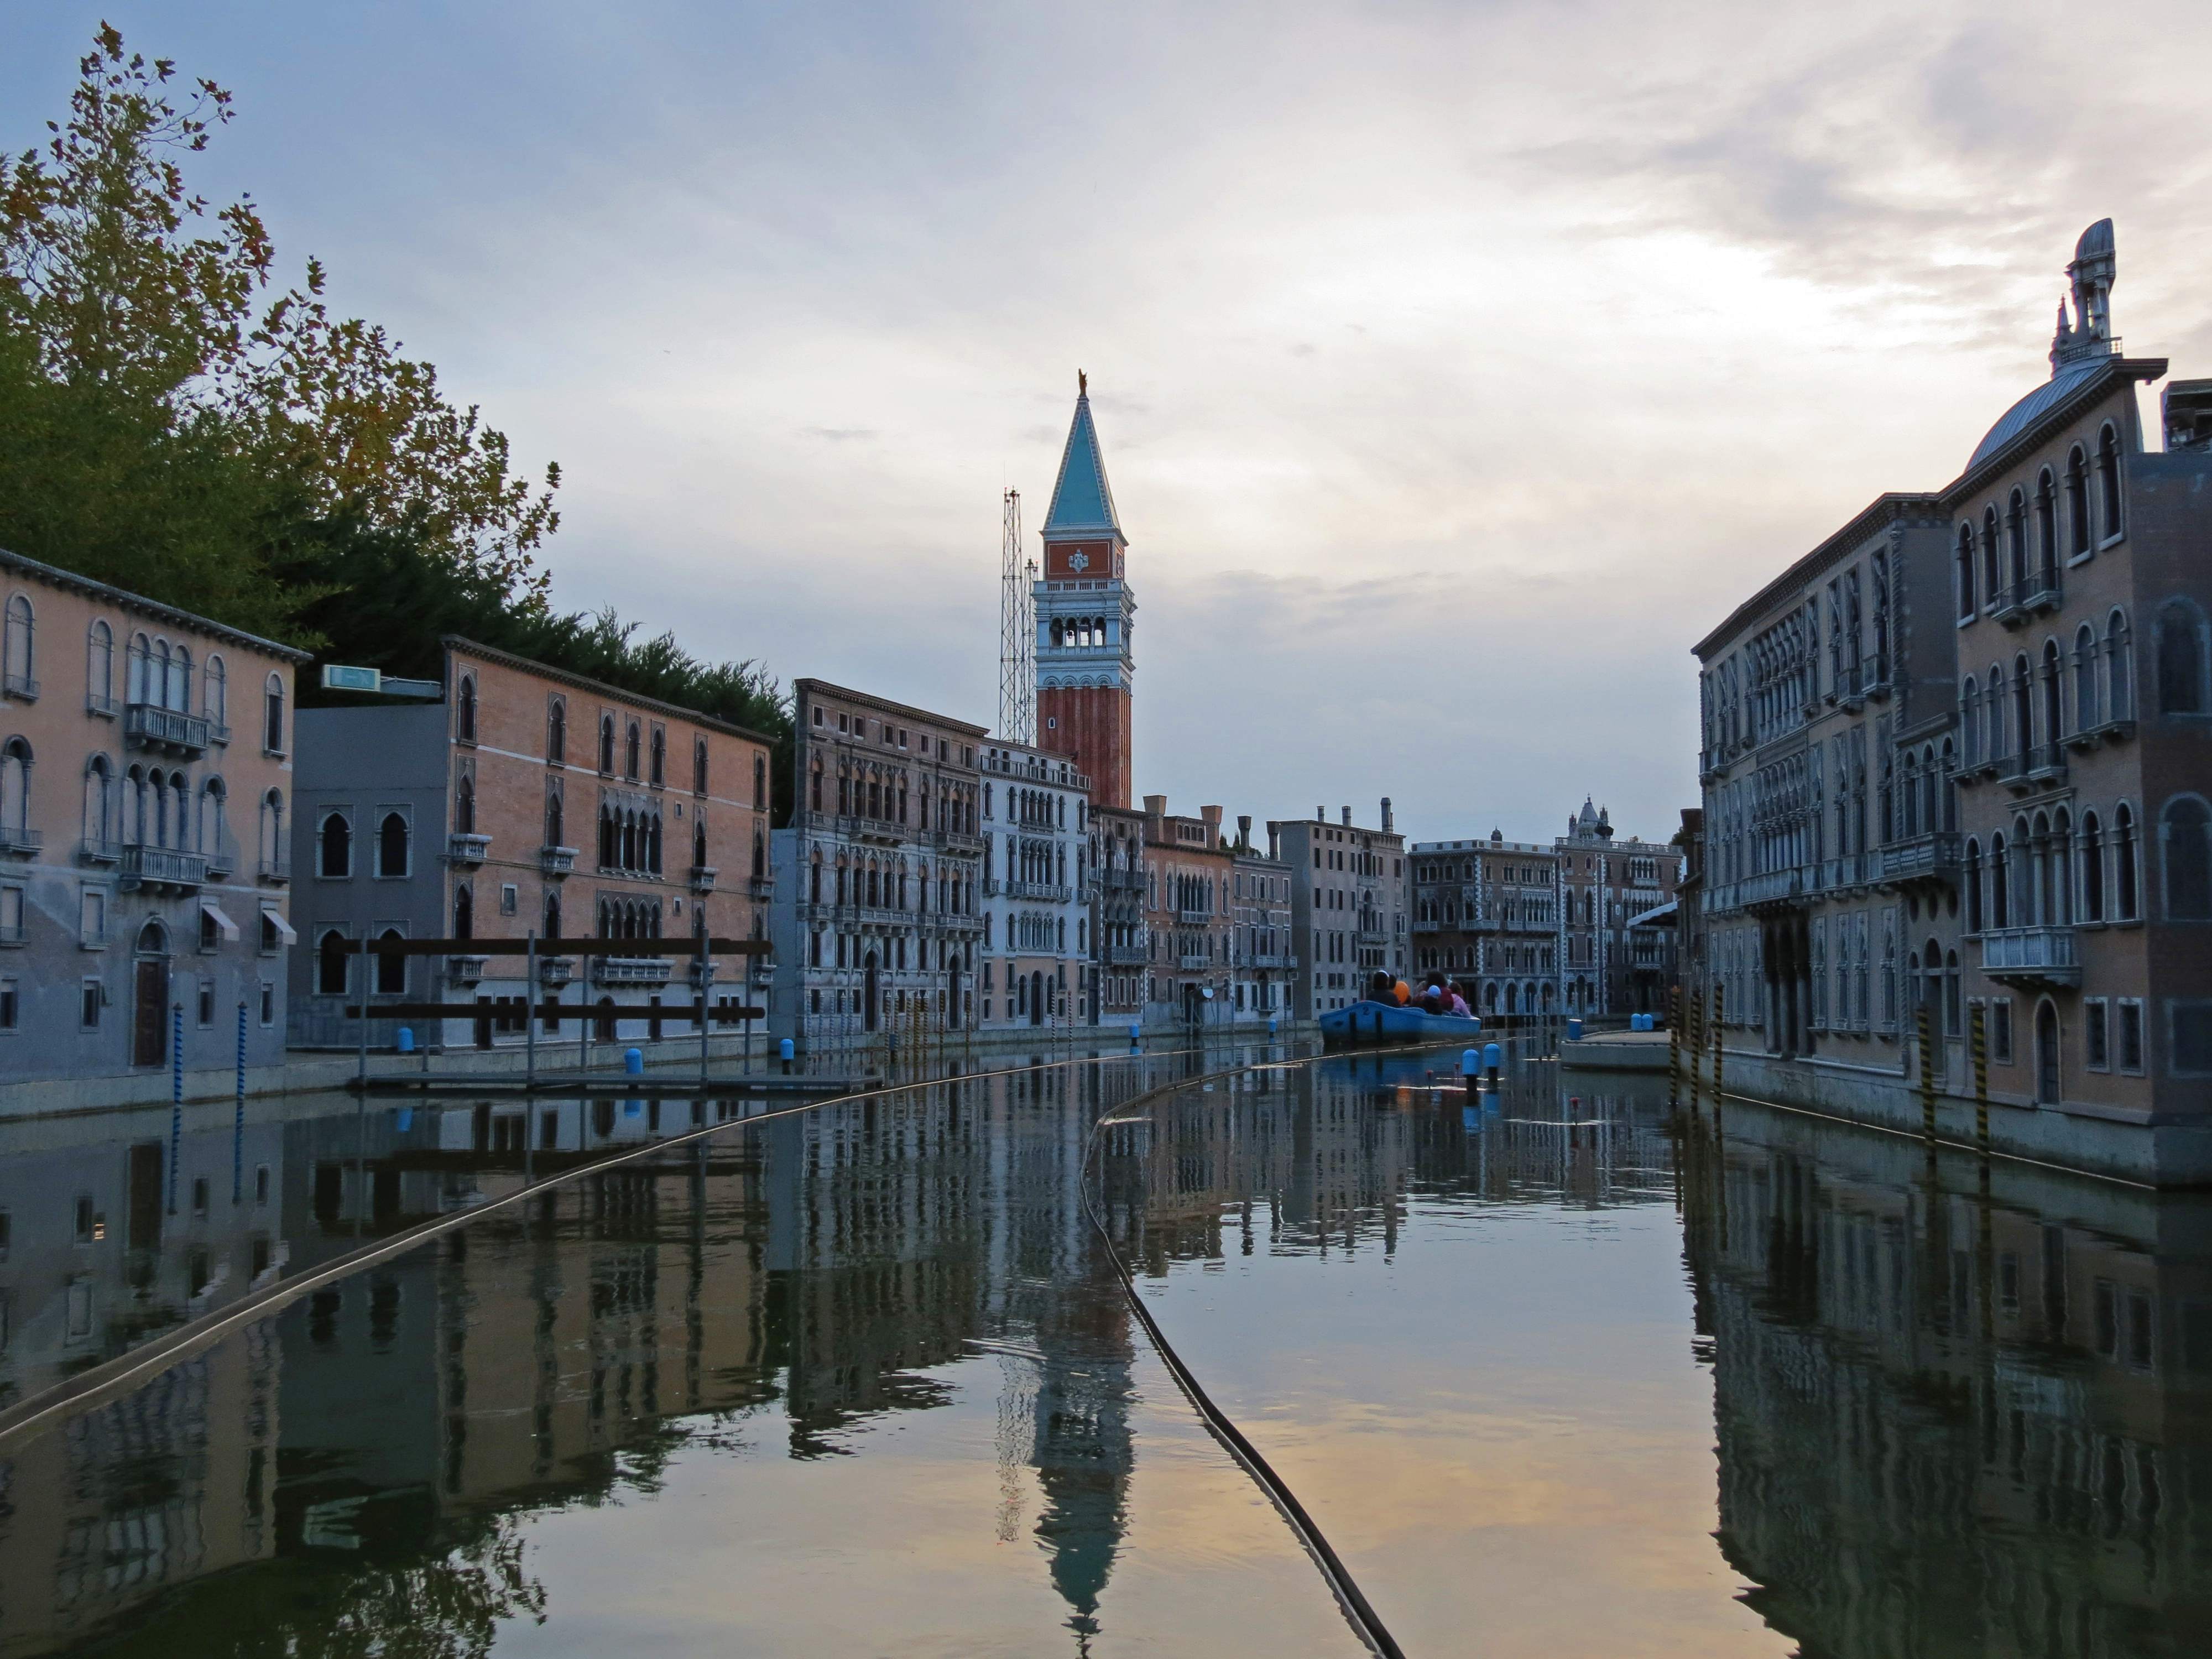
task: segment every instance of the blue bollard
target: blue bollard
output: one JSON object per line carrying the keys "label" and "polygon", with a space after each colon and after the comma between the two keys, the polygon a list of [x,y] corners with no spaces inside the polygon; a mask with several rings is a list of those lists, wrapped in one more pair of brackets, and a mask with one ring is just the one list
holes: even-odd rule
{"label": "blue bollard", "polygon": [[1494,1103],[1498,1092],[1498,1070],[1502,1064],[1503,1052],[1501,1045],[1493,1042],[1485,1045],[1483,1051],[1484,1064],[1488,1074],[1489,1090]]}
{"label": "blue bollard", "polygon": [[416,1050],[414,1036],[411,1028],[402,1026],[397,1033],[396,1051],[401,1054],[413,1054]]}
{"label": "blue bollard", "polygon": [[1132,1043],[1135,1044],[1140,1041],[1140,1025],[1133,1022],[1128,1028],[1128,1036]]}
{"label": "blue bollard", "polygon": [[787,1076],[790,1073],[795,1054],[795,1043],[793,1039],[788,1037],[780,1040],[779,1052],[783,1071]]}
{"label": "blue bollard", "polygon": [[1277,1032],[1278,1027],[1276,1018],[1271,1017],[1268,1023],[1268,1030],[1271,1036],[1274,1036]]}
{"label": "blue bollard", "polygon": [[402,1107],[398,1109],[396,1118],[396,1127],[398,1132],[404,1133],[410,1131],[414,1115],[412,1107]]}
{"label": "blue bollard", "polygon": [[635,1118],[641,1115],[643,1111],[643,1103],[641,1100],[633,1098],[624,1102],[623,1114],[626,1118]]}
{"label": "blue bollard", "polygon": [[1466,1109],[1470,1111],[1479,1110],[1480,1093],[1480,1053],[1477,1048],[1470,1048],[1463,1050],[1461,1061],[1466,1098]]}
{"label": "blue bollard", "polygon": [[642,1075],[644,1069],[643,1055],[640,1048],[634,1047],[625,1049],[624,1057],[625,1073],[630,1075]]}
{"label": "blue bollard", "polygon": [[1581,1041],[1583,1034],[1583,1021],[1578,1018],[1570,1018],[1566,1023],[1568,1041]]}

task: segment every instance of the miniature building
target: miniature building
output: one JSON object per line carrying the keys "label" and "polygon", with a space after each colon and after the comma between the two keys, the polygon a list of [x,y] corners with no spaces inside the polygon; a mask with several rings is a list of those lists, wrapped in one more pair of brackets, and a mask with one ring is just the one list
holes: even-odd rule
{"label": "miniature building", "polygon": [[1320,807],[1314,820],[1269,822],[1270,848],[1291,871],[1293,949],[1306,960],[1293,994],[1295,1017],[1304,1021],[1361,1000],[1376,971],[1402,978],[1409,970],[1405,842],[1395,831],[1388,798],[1383,799],[1380,830],[1354,828],[1350,806],[1342,807],[1340,822],[1332,826]]}
{"label": "miniature building", "polygon": [[1095,878],[1086,818],[1090,780],[1075,769],[1069,757],[999,738],[981,745],[983,931],[978,1029],[1088,1022],[1090,937]]}

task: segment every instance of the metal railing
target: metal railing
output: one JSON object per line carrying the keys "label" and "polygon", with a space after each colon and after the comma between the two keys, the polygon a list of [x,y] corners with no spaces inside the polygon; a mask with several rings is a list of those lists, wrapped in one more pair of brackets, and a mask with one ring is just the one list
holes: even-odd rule
{"label": "metal railing", "polygon": [[550,876],[564,876],[573,872],[580,848],[547,844],[540,848],[540,860],[542,873]]}
{"label": "metal railing", "polygon": [[125,742],[199,755],[210,746],[210,722],[205,719],[143,702],[126,704],[124,718],[124,732]]}
{"label": "metal railing", "polygon": [[20,857],[34,857],[43,845],[43,831],[21,824],[0,824],[0,854]]}
{"label": "metal railing", "polygon": [[448,860],[455,865],[473,866],[483,863],[493,839],[489,836],[472,833],[453,833],[449,836]]}
{"label": "metal railing", "polygon": [[209,860],[204,854],[168,848],[140,845],[126,845],[121,849],[119,872],[125,881],[147,885],[194,889],[204,884]]}
{"label": "metal railing", "polygon": [[592,977],[597,984],[660,984],[668,982],[672,975],[672,964],[667,959],[657,957],[597,957],[592,959]]}
{"label": "metal railing", "polygon": [[2076,929],[2070,926],[2040,926],[1987,930],[1981,936],[1983,971],[1994,976],[2021,977],[2051,984],[2079,985],[2081,975]]}

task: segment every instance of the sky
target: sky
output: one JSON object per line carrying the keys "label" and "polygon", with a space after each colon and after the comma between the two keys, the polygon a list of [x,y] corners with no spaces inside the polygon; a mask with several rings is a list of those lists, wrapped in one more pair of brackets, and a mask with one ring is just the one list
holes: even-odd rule
{"label": "sky", "polygon": [[2185,378],[2212,374],[2212,198],[2201,128],[2212,7],[2163,1],[2086,10],[2049,4],[1510,3],[707,4],[396,1],[309,6],[0,1],[0,147],[24,149],[59,114],[97,22],[237,95],[195,182],[214,199],[250,191],[270,222],[286,280],[321,258],[338,308],[383,323],[537,467],[561,463],[562,526],[544,551],[558,605],[618,611],[703,657],[755,659],[783,683],[811,675],[987,725],[996,720],[1000,492],[1020,489],[1033,551],[1082,369],[1087,373],[1137,598],[1136,781],[1176,811],[1374,818],[1383,795],[1414,838],[1550,838],[1589,794],[1625,833],[1665,838],[1697,798],[1694,644],[1732,609],[1882,491],[1944,485],[2006,406],[2041,382],[2065,261],[2088,222],[2117,222],[2116,332]]}

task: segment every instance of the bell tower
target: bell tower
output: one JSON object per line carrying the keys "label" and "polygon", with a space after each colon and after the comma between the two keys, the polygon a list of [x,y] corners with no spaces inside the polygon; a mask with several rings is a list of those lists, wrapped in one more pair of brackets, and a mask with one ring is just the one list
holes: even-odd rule
{"label": "bell tower", "polygon": [[1079,374],[1079,398],[1042,536],[1044,563],[1035,586],[1037,747],[1073,753],[1091,780],[1093,802],[1124,809],[1131,805],[1133,665],[1130,635],[1135,605],[1125,579],[1126,540],[1118,524],[1087,397],[1087,376]]}

